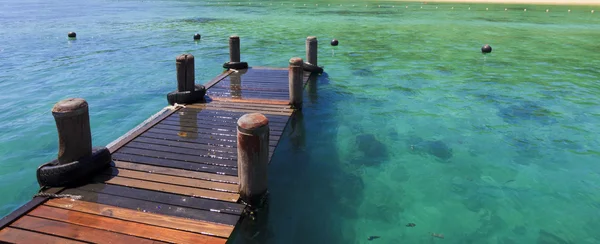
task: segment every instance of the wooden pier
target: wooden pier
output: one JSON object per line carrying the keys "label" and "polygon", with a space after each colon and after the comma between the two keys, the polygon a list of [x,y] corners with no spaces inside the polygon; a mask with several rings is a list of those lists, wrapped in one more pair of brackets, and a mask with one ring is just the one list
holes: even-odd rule
{"label": "wooden pier", "polygon": [[[111,156],[110,165],[97,172],[83,183],[76,186],[48,188],[17,210],[0,220],[0,242],[17,243],[225,243],[244,216],[246,206],[240,198],[238,170],[238,119],[245,114],[260,113],[268,118],[268,158],[269,162],[290,118],[299,111],[290,94],[292,70],[291,63],[289,68],[268,68],[252,67],[244,69],[228,69],[204,85],[206,92],[204,101],[167,107],[107,146]],[[301,72],[303,86],[311,80],[315,79],[318,73],[305,68]]]}

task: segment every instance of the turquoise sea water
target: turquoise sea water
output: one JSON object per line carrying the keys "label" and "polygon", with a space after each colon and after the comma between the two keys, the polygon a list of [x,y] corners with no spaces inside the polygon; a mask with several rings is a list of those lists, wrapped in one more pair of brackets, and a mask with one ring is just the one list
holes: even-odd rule
{"label": "turquoise sea water", "polygon": [[[166,105],[166,94],[175,88],[175,56],[188,52],[196,56],[196,80],[204,83],[222,71],[221,64],[228,59],[227,36],[241,35],[243,60],[254,66],[286,67],[291,56],[304,57],[304,39],[313,34],[320,39],[319,62],[328,72],[306,90],[303,116],[289,126],[270,167],[270,204],[268,229],[260,232],[253,241],[263,243],[600,243],[600,127],[600,53],[600,13],[592,7],[510,5],[324,1],[285,2],[235,1],[31,1],[2,0],[0,4],[0,156],[0,216],[4,216],[30,199],[38,189],[34,172],[38,165],[57,157],[57,134],[50,110],[54,103],[66,97],[83,97],[89,102],[94,145],[106,145]],[[488,42],[495,50],[484,57],[478,49]],[[65,33],[77,31],[77,40],[68,40]],[[334,48],[327,43],[335,37],[341,44]],[[194,43],[192,35],[201,32],[202,40]],[[236,232],[238,242],[243,240],[247,233]],[[431,233],[444,234],[444,239],[431,237]],[[369,242],[368,236],[381,237]]]}

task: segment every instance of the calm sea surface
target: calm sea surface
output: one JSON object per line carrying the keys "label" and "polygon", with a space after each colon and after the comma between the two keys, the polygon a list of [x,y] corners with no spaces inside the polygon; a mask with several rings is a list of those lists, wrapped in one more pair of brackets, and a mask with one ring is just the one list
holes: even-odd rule
{"label": "calm sea surface", "polygon": [[[371,243],[600,243],[600,115],[600,8],[559,6],[439,4],[329,1],[280,2],[240,1],[58,1],[0,0],[0,185],[0,217],[25,204],[38,189],[34,172],[39,165],[57,156],[57,135],[50,109],[60,99],[80,96],[89,102],[94,146],[106,145],[166,105],[166,94],[175,88],[175,56],[188,52],[195,55],[197,83],[204,83],[222,71],[222,63],[228,60],[227,36],[241,35],[243,60],[254,66],[286,67],[291,56],[304,57],[305,36],[315,35],[320,39],[319,62],[327,71],[305,93],[306,106],[297,124],[289,127],[270,165],[270,193],[269,228],[256,237],[258,243],[369,243],[368,236],[380,236]],[[493,48],[492,54],[482,55],[479,48],[488,42]],[[66,32],[77,31],[77,40],[68,40]],[[202,41],[193,42],[193,33],[202,33]],[[328,42],[335,37],[341,44],[333,48]],[[444,234],[445,239],[433,238],[430,233]]]}

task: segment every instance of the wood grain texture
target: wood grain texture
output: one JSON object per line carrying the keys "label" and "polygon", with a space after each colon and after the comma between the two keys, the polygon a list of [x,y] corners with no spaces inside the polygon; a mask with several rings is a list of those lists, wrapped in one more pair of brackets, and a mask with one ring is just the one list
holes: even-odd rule
{"label": "wood grain texture", "polygon": [[201,157],[194,155],[189,155],[174,153],[167,151],[160,151],[149,149],[149,150],[137,148],[127,146],[120,149],[118,153],[123,153],[144,156],[159,158],[164,159],[169,159],[190,162],[205,164],[219,166],[230,167],[234,168],[237,167],[237,162],[232,160],[225,159],[221,159],[209,157]]}
{"label": "wood grain texture", "polygon": [[172,109],[165,112],[154,119],[148,123],[136,130],[132,132],[127,136],[121,139],[117,142],[113,144],[108,148],[111,153],[113,153],[119,149],[127,143],[132,140],[139,136],[149,129],[153,127],[153,126],[177,111],[181,108],[179,107]]}
{"label": "wood grain texture", "polygon": [[150,172],[159,174],[177,176],[186,177],[194,179],[210,180],[211,181],[224,182],[232,184],[238,184],[238,178],[234,176],[220,175],[201,172],[197,172],[177,169],[172,168],[153,166],[149,165],[137,164],[128,162],[118,161],[114,161],[114,165],[118,168],[128,169],[142,171]]}
{"label": "wood grain texture", "polygon": [[151,213],[146,213],[138,211],[101,204],[94,203],[83,201],[74,201],[67,199],[53,199],[45,203],[45,205],[65,209],[82,212],[90,214],[100,215],[112,218],[168,228],[182,230],[207,235],[212,235],[227,238],[229,237],[233,230],[233,226],[219,224],[182,218]]}
{"label": "wood grain texture", "polygon": [[[116,185],[104,185],[108,187],[104,189],[96,187],[102,184],[94,184],[92,185],[87,185],[81,188],[65,190],[70,194],[81,195],[81,201],[90,202],[145,212],[165,215],[179,217],[228,225],[234,225],[238,222],[241,211],[240,204],[192,197],[179,195],[125,187]],[[230,212],[233,214],[224,214]]]}
{"label": "wood grain texture", "polygon": [[[242,204],[187,196],[177,194],[160,192],[149,190],[99,183],[93,183],[73,189],[67,191],[77,191],[77,194],[82,195],[83,200],[127,208],[133,209],[142,208],[143,204],[160,211],[149,209],[141,209],[152,213],[174,215],[169,212],[183,212],[187,207],[191,210],[203,210],[203,212],[198,212],[184,217],[218,223],[229,224],[235,223],[236,218],[223,217],[222,213],[239,216],[244,208]],[[176,208],[160,207],[163,205],[170,205],[178,207]],[[125,205],[115,205],[122,200]],[[136,202],[132,199],[142,200]],[[123,196],[123,199],[116,199]],[[227,221],[233,220],[233,223]],[[105,203],[101,201],[109,201]]]}
{"label": "wood grain texture", "polygon": [[39,206],[28,215],[70,223],[78,225],[130,235],[139,237],[146,238],[168,242],[183,243],[191,243],[210,244],[225,243],[226,239],[182,231],[127,221],[74,211],[46,206]]}
{"label": "wood grain texture", "polygon": [[222,107],[214,106],[203,104],[190,104],[192,105],[188,105],[188,107],[201,109],[218,110],[249,113],[258,113],[280,115],[287,116],[289,116],[293,113],[290,111],[278,111],[258,110],[254,110],[246,108],[242,108]]}
{"label": "wood grain texture", "polygon": [[75,240],[97,243],[121,243],[123,244],[134,243],[148,244],[153,243],[166,243],[143,238],[136,237],[128,235],[82,226],[67,223],[58,221],[41,218],[30,216],[24,216],[10,226],[23,229],[51,235],[58,236]]}
{"label": "wood grain texture", "polygon": [[167,184],[121,177],[117,176],[98,175],[94,177],[94,181],[95,180],[109,184],[119,185],[157,191],[173,193],[190,196],[224,201],[235,202],[239,199],[239,195],[235,193],[231,193],[188,187]]}
{"label": "wood grain texture", "polygon": [[[45,197],[34,197],[34,198],[26,203],[22,206],[17,209],[4,217],[0,220],[0,229],[10,225],[13,222],[25,214],[39,205],[40,205],[48,199]],[[61,192],[65,188],[59,187],[57,188],[51,188],[44,191],[45,193],[54,194]]]}
{"label": "wood grain texture", "polygon": [[123,177],[169,184],[176,185],[207,189],[210,190],[222,191],[234,193],[237,193],[237,186],[232,184],[222,183],[211,181],[201,180],[165,175],[143,172],[124,169],[120,169],[112,167],[103,172],[103,174]]}
{"label": "wood grain texture", "polygon": [[128,144],[127,147],[143,149],[147,149],[157,151],[162,151],[175,153],[189,155],[193,155],[198,157],[202,157],[218,159],[237,161],[237,156],[230,154],[219,153],[203,149],[194,149],[164,145],[153,143],[140,142],[136,139]]}
{"label": "wood grain texture", "polygon": [[113,160],[117,160],[137,163],[156,166],[173,168],[194,171],[211,173],[221,175],[237,176],[237,169],[197,163],[181,161],[164,159],[135,155],[119,153],[114,153],[112,156]]}
{"label": "wood grain texture", "polygon": [[289,107],[289,101],[285,100],[265,99],[240,99],[236,98],[218,97],[212,97],[213,102],[214,101],[228,102],[237,103],[247,103],[262,104],[283,105]]}
{"label": "wood grain texture", "polygon": [[229,70],[227,70],[225,71],[213,79],[208,82],[204,84],[205,88],[205,89],[209,89],[213,86],[218,83],[226,77],[230,75],[230,74],[234,72],[235,71]]}
{"label": "wood grain texture", "polygon": [[0,242],[4,243],[5,242],[9,243],[22,244],[42,243],[47,244],[74,244],[87,243],[48,235],[43,234],[39,233],[15,228],[8,227],[0,230]]}

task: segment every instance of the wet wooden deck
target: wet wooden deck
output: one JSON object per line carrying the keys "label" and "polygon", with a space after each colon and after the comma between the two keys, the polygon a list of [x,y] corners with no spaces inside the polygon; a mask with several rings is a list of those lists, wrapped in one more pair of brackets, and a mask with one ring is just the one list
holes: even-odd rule
{"label": "wet wooden deck", "polygon": [[[81,199],[36,197],[0,221],[0,241],[14,243],[225,243],[240,220],[244,205],[238,203],[237,173],[236,120],[245,113],[254,112],[262,113],[270,120],[270,156],[272,155],[294,110],[288,105],[288,69],[251,68],[246,70],[226,71],[207,83],[207,102],[166,108],[108,146],[112,154],[113,161],[110,167],[94,177],[85,185],[72,188],[51,188],[45,192],[57,194],[69,194],[81,197]],[[305,72],[305,81],[309,80],[311,73]]]}

